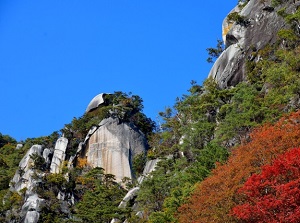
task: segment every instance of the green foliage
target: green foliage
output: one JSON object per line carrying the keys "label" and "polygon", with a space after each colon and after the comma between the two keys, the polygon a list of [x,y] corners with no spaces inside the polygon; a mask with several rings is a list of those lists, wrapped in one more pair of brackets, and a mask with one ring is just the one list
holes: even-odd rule
{"label": "green foliage", "polygon": [[[97,108],[90,111],[82,116],[78,118],[74,117],[71,123],[66,125],[61,131],[67,138],[75,140],[74,138],[82,141],[90,129],[94,126],[98,126],[100,122],[104,119],[109,117],[113,117],[117,118],[122,122],[128,122],[133,124],[137,127],[147,136],[153,131],[155,127],[155,123],[151,119],[146,117],[146,115],[142,113],[143,105],[142,103],[143,101],[139,96],[135,95],[129,95],[122,92],[118,91],[113,94],[108,94],[104,96],[105,101],[104,105],[101,105]],[[72,155],[77,148],[78,142],[68,146],[70,146],[68,155]]]}
{"label": "green foliage", "polygon": [[2,135],[0,132],[0,148],[1,148],[5,145],[9,143],[12,144],[16,144],[16,140],[10,136],[8,135]]}
{"label": "green foliage", "polygon": [[[278,36],[282,39],[288,42],[287,45],[292,49],[297,45],[299,44],[300,28],[299,30],[300,18],[300,10],[298,7],[296,11],[290,14],[286,12],[286,8],[283,8],[279,10],[278,9],[277,13],[284,18],[289,25],[290,25],[290,29],[283,29],[279,31]],[[278,4],[282,3],[282,1],[278,1],[281,2]]]}
{"label": "green foliage", "polygon": [[[3,136],[0,132],[0,139],[1,143],[0,152],[0,193],[2,190],[4,191],[9,188],[9,183],[18,167],[18,165],[20,161],[24,155],[26,151],[26,148],[21,148],[17,150],[16,147],[16,141],[11,137],[7,135]],[[1,206],[1,201],[0,204]]]}
{"label": "green foliage", "polygon": [[149,219],[150,222],[174,222],[176,218],[175,217],[178,207],[185,202],[188,197],[193,190],[195,184],[209,175],[211,169],[215,167],[215,162],[223,162],[228,158],[228,153],[226,149],[214,143],[206,145],[199,153],[195,162],[189,164],[185,158],[174,159],[174,158],[165,159],[159,162],[158,166],[154,172],[142,183],[140,191],[136,200],[143,210],[150,214]]}
{"label": "green foliage", "polygon": [[208,48],[206,49],[208,53],[209,57],[207,58],[207,62],[212,63],[214,62],[214,59],[218,58],[224,50],[224,44],[222,40],[217,40],[217,44],[216,48]]}
{"label": "green foliage", "polygon": [[134,157],[132,165],[134,173],[138,174],[138,175],[142,174],[144,167],[146,163],[146,155],[142,153],[143,154],[139,154]]}
{"label": "green foliage", "polygon": [[236,137],[235,141],[240,142],[244,138],[251,128],[262,122],[264,118],[264,107],[261,106],[261,101],[258,90],[252,85],[249,85],[245,83],[241,83],[235,87],[234,92],[235,92],[231,100],[231,103],[225,105],[221,107],[218,116],[220,121],[221,121],[216,131],[216,136],[218,141],[225,143],[225,145],[229,146],[229,141]]}
{"label": "green foliage", "polygon": [[282,40],[286,41],[285,45],[289,47],[290,48],[294,47],[297,42],[299,41],[299,37],[297,36],[293,30],[289,29],[281,29],[278,33],[278,37]]}
{"label": "green foliage", "polygon": [[241,15],[237,12],[233,12],[231,13],[227,16],[227,20],[230,22],[234,22],[239,25],[243,26],[247,26],[249,23],[249,22],[246,18],[246,17]]}
{"label": "green foliage", "polygon": [[114,182],[114,176],[109,174],[104,174],[103,169],[99,168],[94,168],[84,175],[81,182],[88,182],[88,188],[84,189],[84,192],[82,198],[76,205],[74,210],[75,212],[75,216],[79,219],[78,222],[110,222],[114,218],[124,220],[128,210],[118,208],[118,205],[124,196],[126,191],[122,189],[119,185]]}
{"label": "green foliage", "polygon": [[33,164],[32,168],[34,169],[41,170],[45,170],[46,165],[45,160],[44,158],[36,153],[34,153],[30,155],[30,157],[33,161]]}
{"label": "green foliage", "polygon": [[[16,211],[18,211],[22,204],[23,204],[24,198],[16,192],[12,192],[8,190],[1,190],[0,193],[0,201],[1,199],[0,206],[0,218],[1,222],[9,222],[7,221],[14,222],[20,222],[21,220]],[[8,215],[4,214],[8,211],[9,211]]]}
{"label": "green foliage", "polygon": [[[244,140],[249,140],[249,133],[251,129],[264,123],[277,120],[283,113],[299,109],[300,86],[299,69],[300,61],[298,43],[295,37],[296,33],[292,30],[282,30],[278,34],[280,41],[285,40],[288,45],[273,44],[258,51],[253,47],[252,58],[247,64],[247,75],[248,81],[239,84],[229,89],[220,89],[212,79],[207,79],[202,86],[198,85],[193,81],[190,90],[190,94],[178,99],[173,109],[167,108],[165,112],[159,113],[163,121],[159,132],[151,136],[150,142],[151,148],[149,157],[164,157],[171,154],[173,158],[161,161],[156,170],[143,184],[137,199],[139,203],[149,215],[149,222],[176,222],[176,216],[177,208],[186,201],[194,187],[195,183],[200,182],[209,175],[211,170],[216,167],[216,161],[225,162],[228,156],[228,151],[220,145],[230,148]],[[232,19],[240,19],[235,14]],[[179,154],[184,153],[184,158]]]}
{"label": "green foliage", "polygon": [[285,1],[282,0],[272,0],[272,6],[275,7],[279,6],[280,5]]}
{"label": "green foliage", "polygon": [[193,154],[198,150],[200,150],[212,140],[214,139],[215,129],[217,126],[217,117],[218,111],[222,105],[226,104],[231,97],[232,92],[229,90],[223,90],[218,87],[214,80],[210,78],[204,82],[203,87],[195,85],[190,89],[191,95],[185,96],[179,101],[177,103],[175,106],[178,111],[178,118],[179,116],[181,126],[179,128],[180,135],[183,136],[182,142],[180,148],[190,160],[193,160]]}

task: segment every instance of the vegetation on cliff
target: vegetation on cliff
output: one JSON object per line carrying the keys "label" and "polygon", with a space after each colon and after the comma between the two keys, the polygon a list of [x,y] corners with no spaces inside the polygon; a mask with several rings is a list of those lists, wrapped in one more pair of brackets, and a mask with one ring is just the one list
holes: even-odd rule
{"label": "vegetation on cliff", "polygon": [[[246,79],[231,88],[221,88],[212,78],[208,78],[201,86],[192,80],[189,94],[177,98],[175,105],[159,113],[162,123],[158,126],[142,112],[142,100],[139,96],[118,92],[106,96],[106,104],[74,120],[60,131],[69,139],[67,158],[71,157],[92,126],[98,125],[104,118],[111,116],[116,117],[122,122],[128,122],[140,129],[147,137],[150,147],[147,157],[138,156],[133,165],[136,171],[140,174],[146,161],[156,158],[160,159],[155,171],[151,173],[141,185],[138,193],[126,208],[121,209],[117,207],[125,194],[136,182],[126,181],[128,186],[116,184],[112,175],[103,173],[103,168],[92,169],[86,165],[86,159],[77,159],[77,166],[70,171],[66,167],[60,175],[47,173],[40,178],[42,187],[37,189],[40,196],[47,201],[42,207],[40,222],[95,222],[99,221],[108,222],[113,218],[135,222],[165,223],[170,222],[269,222],[270,218],[276,222],[297,222],[299,218],[299,203],[294,199],[285,200],[289,196],[298,196],[299,190],[299,162],[299,151],[300,143],[299,137],[300,131],[300,73],[299,9],[290,15],[281,5],[284,1],[272,0],[272,7],[276,7],[276,11],[286,22],[286,26],[278,32],[277,41],[258,50],[252,47],[252,52],[245,65]],[[8,220],[8,214],[14,215],[14,210],[18,210],[24,199],[24,193],[9,192],[9,181],[18,167],[19,161],[32,144],[37,144],[52,147],[59,135],[56,131],[51,136],[25,140],[23,148],[17,150],[15,140],[8,136],[0,135],[0,200],[0,221]],[[67,205],[56,197],[60,191],[75,197],[74,205]],[[209,48],[210,61],[224,50],[219,40],[217,49]],[[230,15],[229,19],[242,25],[245,18],[236,13]],[[263,212],[256,209],[258,204],[265,208]],[[239,1],[244,6],[249,1]],[[267,208],[272,200],[272,209]]]}

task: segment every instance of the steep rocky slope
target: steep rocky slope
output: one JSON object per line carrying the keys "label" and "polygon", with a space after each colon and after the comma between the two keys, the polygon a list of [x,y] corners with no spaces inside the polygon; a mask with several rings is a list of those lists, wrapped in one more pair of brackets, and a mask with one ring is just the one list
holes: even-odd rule
{"label": "steep rocky slope", "polygon": [[294,13],[300,4],[300,1],[286,1],[275,8],[271,0],[266,1],[250,0],[242,9],[238,4],[229,14],[229,15],[236,12],[239,13],[233,20],[228,16],[224,19],[222,35],[226,48],[214,64],[209,74],[209,77],[213,77],[219,84],[223,88],[234,86],[238,83],[246,79],[245,70],[247,60],[253,60],[257,61],[265,59],[259,56],[253,57],[254,53],[266,47],[266,45],[275,43],[278,37],[277,36],[278,31],[289,26],[282,16],[277,13],[278,9],[285,8],[286,13]]}
{"label": "steep rocky slope", "polygon": [[[119,92],[111,94],[101,93],[91,100],[83,116],[79,118],[75,118],[58,133],[49,138],[44,138],[25,143],[26,154],[21,161],[10,184],[10,190],[4,195],[0,194],[3,199],[1,218],[8,222],[96,222],[100,220],[104,222],[178,222],[178,208],[186,202],[197,184],[210,175],[211,170],[226,160],[233,146],[249,139],[249,132],[254,128],[266,122],[276,121],[284,113],[300,109],[299,47],[300,25],[299,1],[259,0],[243,1],[224,18],[222,31],[225,48],[213,66],[203,86],[193,84],[190,90],[190,95],[185,95],[177,101],[174,107],[175,112],[170,108],[160,114],[164,121],[159,130],[153,134],[154,123],[142,113],[142,101],[137,95],[129,96]],[[0,167],[7,167],[8,162],[0,155]]]}
{"label": "steep rocky slope", "polygon": [[[47,148],[43,145],[33,145],[28,151],[21,161],[17,170],[11,182],[10,190],[19,193],[24,193],[24,203],[20,210],[20,214],[14,213],[16,219],[22,219],[22,222],[31,223],[39,222],[40,212],[47,202],[38,192],[38,188],[45,184],[44,180],[50,175],[55,176],[63,176],[65,181],[69,181],[69,173],[73,168],[77,168],[78,165],[83,165],[86,169],[101,168],[104,170],[104,175],[113,175],[116,183],[122,184],[124,178],[131,181],[136,180],[136,173],[133,167],[133,163],[136,156],[145,157],[147,149],[147,143],[145,135],[135,126],[133,122],[125,121],[120,118],[124,116],[126,112],[121,111],[119,115],[112,105],[107,111],[106,115],[100,118],[100,123],[93,125],[86,135],[78,144],[77,150],[74,155],[70,155],[69,150],[75,146],[70,144],[75,140],[81,140],[78,138],[61,136],[56,141],[54,148]],[[67,190],[61,187],[55,194],[58,200],[61,200],[66,213],[71,214],[69,209],[74,203],[74,194],[73,189]],[[98,109],[98,107],[109,106],[109,102],[104,98],[106,94],[99,94],[90,102],[86,110],[86,116],[90,112]],[[71,132],[73,136],[75,130],[73,125],[73,129],[68,129],[63,132]],[[84,160],[84,164],[79,163],[78,159]],[[12,214],[7,211],[7,215]],[[81,123],[84,125],[86,120]],[[8,222],[14,222],[13,219]],[[95,115],[90,116],[95,118]]]}

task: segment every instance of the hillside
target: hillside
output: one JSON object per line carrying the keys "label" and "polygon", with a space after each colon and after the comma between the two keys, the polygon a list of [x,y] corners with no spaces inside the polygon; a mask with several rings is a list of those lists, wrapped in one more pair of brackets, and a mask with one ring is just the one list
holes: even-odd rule
{"label": "hillside", "polygon": [[299,222],[300,216],[299,190],[300,120],[299,108],[300,104],[300,1],[264,0],[242,1],[228,14],[223,23],[223,42],[219,41],[217,47],[208,49],[210,63],[215,60],[207,79],[200,85],[192,80],[189,94],[178,97],[174,106],[160,112],[161,123],[155,123],[143,113],[143,101],[139,96],[118,92],[110,94],[102,93],[93,98],[82,116],[74,119],[62,129],[48,136],[17,142],[11,136],[0,135],[0,200],[0,222],[112,222],[148,222],[153,223],[184,222]]}

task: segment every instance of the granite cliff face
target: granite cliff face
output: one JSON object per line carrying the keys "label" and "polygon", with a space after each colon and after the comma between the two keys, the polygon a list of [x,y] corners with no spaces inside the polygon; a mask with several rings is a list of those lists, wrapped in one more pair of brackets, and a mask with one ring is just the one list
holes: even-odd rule
{"label": "granite cliff face", "polygon": [[50,149],[46,148],[45,149],[40,145],[33,145],[28,151],[19,164],[19,168],[16,172],[12,180],[10,186],[11,184],[10,190],[20,192],[25,189],[25,200],[20,213],[21,218],[23,218],[25,223],[34,223],[38,222],[39,217],[40,205],[44,203],[44,199],[40,198],[34,189],[39,186],[40,180],[33,176],[36,174],[42,177],[45,174],[38,172],[36,172],[34,168],[34,161],[33,156],[35,155],[41,157],[43,157],[47,164],[49,164],[49,155],[52,153]]}
{"label": "granite cliff face", "polygon": [[[226,48],[217,60],[208,75],[216,80],[220,87],[224,88],[234,86],[241,81],[246,80],[245,73],[245,65],[248,60],[262,60],[263,58],[259,56],[253,57],[253,53],[263,48],[267,45],[275,42],[277,38],[277,34],[280,29],[287,27],[287,25],[283,18],[277,13],[278,8],[272,7],[272,1],[270,0],[264,1],[250,0],[245,7],[241,9],[237,5],[229,14],[229,15],[234,12],[238,12],[238,14],[243,21],[238,22],[234,21],[230,21],[228,16],[224,19],[222,27],[223,31],[222,32],[223,38]],[[279,7],[286,7],[286,12],[291,13],[295,11],[300,4],[299,2],[294,1],[294,3],[285,3]]]}
{"label": "granite cliff face", "polygon": [[[78,157],[83,157],[87,160],[86,165],[89,168],[100,167],[104,169],[104,174],[110,174],[115,175],[116,182],[120,183],[124,177],[131,179],[135,178],[135,174],[133,170],[133,161],[136,156],[140,154],[145,157],[147,150],[147,143],[145,135],[132,123],[121,120],[115,115],[115,112],[110,112],[111,116],[102,120],[98,125],[93,125],[86,135],[83,141],[79,142],[75,155],[70,155],[68,150],[73,149],[69,141],[73,138],[69,138],[62,136],[57,139],[54,148],[46,148],[42,145],[33,145],[28,151],[19,164],[19,168],[16,172],[11,182],[10,190],[21,194],[25,190],[25,200],[20,212],[19,218],[28,223],[34,223],[38,222],[40,216],[40,212],[46,201],[38,195],[37,188],[44,184],[43,179],[49,174],[62,174],[62,169],[67,165],[70,171],[76,165]],[[74,204],[74,197],[71,191],[68,191],[63,187],[56,192],[57,199],[60,200],[61,208],[65,209],[65,213],[69,213],[68,205],[69,206]],[[85,114],[95,110],[100,106],[107,106],[108,101],[104,98],[106,94],[100,94],[92,99],[87,108]],[[69,173],[64,173],[63,175],[66,181],[69,181]]]}
{"label": "granite cliff face", "polygon": [[[133,159],[137,154],[146,154],[147,148],[147,143],[144,134],[135,126],[127,122],[123,122],[118,118],[113,116],[102,120],[99,124],[91,129],[87,135],[84,142],[85,148],[80,155],[86,157],[88,165],[94,168],[99,167],[103,168],[106,174],[114,174],[117,182],[121,182],[124,177],[132,179],[134,175],[132,167]],[[108,100],[104,99],[106,94],[101,93],[93,98],[86,109],[86,113],[106,104]]]}
{"label": "granite cliff face", "polygon": [[106,173],[115,175],[117,182],[119,182],[125,177],[132,179],[133,177],[132,165],[133,159],[137,154],[146,154],[146,140],[143,134],[135,127],[127,123],[119,123],[119,120],[116,118],[107,118],[100,122],[99,127],[90,137],[87,143],[86,155],[87,159],[87,164],[93,167],[102,167]]}

